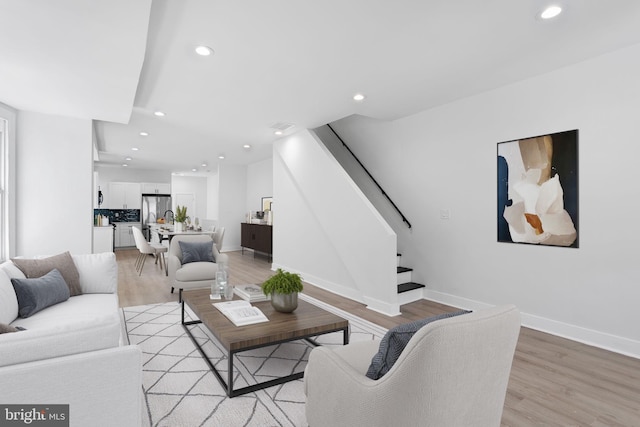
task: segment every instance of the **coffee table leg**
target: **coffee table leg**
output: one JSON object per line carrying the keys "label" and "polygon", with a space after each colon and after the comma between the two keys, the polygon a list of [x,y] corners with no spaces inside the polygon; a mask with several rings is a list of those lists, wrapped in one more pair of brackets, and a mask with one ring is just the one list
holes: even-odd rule
{"label": "coffee table leg", "polygon": [[227,394],[230,398],[234,396],[233,389],[233,360],[234,354],[231,352],[229,352],[228,357],[228,379]]}

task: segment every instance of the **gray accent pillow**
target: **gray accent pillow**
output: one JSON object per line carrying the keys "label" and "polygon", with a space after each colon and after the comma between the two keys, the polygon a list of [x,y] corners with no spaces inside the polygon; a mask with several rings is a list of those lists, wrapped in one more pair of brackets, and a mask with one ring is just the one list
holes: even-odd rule
{"label": "gray accent pillow", "polygon": [[22,279],[12,278],[11,281],[17,296],[20,317],[26,318],[52,305],[68,300],[70,296],[69,288],[62,275],[57,269],[54,269],[42,277]]}
{"label": "gray accent pillow", "polygon": [[374,380],[378,380],[389,371],[397,360],[409,341],[418,330],[427,324],[435,321],[456,316],[471,312],[463,310],[458,312],[447,313],[404,324],[396,326],[388,331],[380,342],[379,351],[373,357],[366,376]]}
{"label": "gray accent pillow", "polygon": [[55,268],[59,270],[68,286],[71,296],[82,294],[79,277],[79,273],[70,253],[67,252],[47,258],[35,259],[13,258],[11,260],[24,274],[28,278],[38,278],[48,273]]}
{"label": "gray accent pillow", "polygon": [[213,241],[209,242],[191,242],[179,241],[180,248],[182,252],[182,264],[185,264],[193,262],[215,262],[212,249],[213,245]]}

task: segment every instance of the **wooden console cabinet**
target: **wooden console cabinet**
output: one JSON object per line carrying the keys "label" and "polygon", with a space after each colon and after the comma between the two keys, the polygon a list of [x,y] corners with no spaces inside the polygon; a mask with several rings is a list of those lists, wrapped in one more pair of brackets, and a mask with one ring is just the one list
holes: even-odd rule
{"label": "wooden console cabinet", "polygon": [[252,249],[255,251],[265,253],[272,257],[272,225],[259,224],[241,223],[241,245],[243,253],[245,248]]}

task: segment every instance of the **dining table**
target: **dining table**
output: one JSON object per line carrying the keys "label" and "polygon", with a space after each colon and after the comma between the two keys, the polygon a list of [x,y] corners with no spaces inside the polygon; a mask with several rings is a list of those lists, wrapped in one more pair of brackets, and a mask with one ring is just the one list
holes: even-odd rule
{"label": "dining table", "polygon": [[176,231],[160,228],[154,229],[158,234],[160,242],[168,238],[170,244],[173,237],[177,235],[206,235],[213,236],[215,231],[207,230],[194,230]]}

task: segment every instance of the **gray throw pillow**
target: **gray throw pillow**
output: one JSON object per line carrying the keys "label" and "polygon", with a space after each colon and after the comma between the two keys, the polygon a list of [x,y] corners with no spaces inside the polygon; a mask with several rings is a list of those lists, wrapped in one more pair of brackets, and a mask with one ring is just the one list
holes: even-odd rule
{"label": "gray throw pillow", "polygon": [[209,242],[191,242],[179,241],[180,248],[182,252],[182,264],[185,264],[193,262],[215,262],[212,249],[213,245],[213,241]]}
{"label": "gray throw pillow", "polygon": [[389,371],[397,360],[409,341],[418,330],[427,324],[435,321],[471,312],[463,310],[439,315],[404,324],[396,326],[387,332],[381,341],[378,352],[374,356],[367,372],[366,376],[376,381]]}
{"label": "gray throw pillow", "polygon": [[48,273],[55,268],[59,270],[68,286],[71,296],[82,294],[79,277],[79,273],[70,253],[67,252],[47,258],[35,259],[13,258],[11,260],[24,274],[28,278],[38,278]]}
{"label": "gray throw pillow", "polygon": [[12,278],[11,281],[17,296],[20,317],[26,318],[52,305],[68,300],[70,296],[69,288],[62,275],[57,269],[54,269],[43,276],[38,278],[22,279]]}

